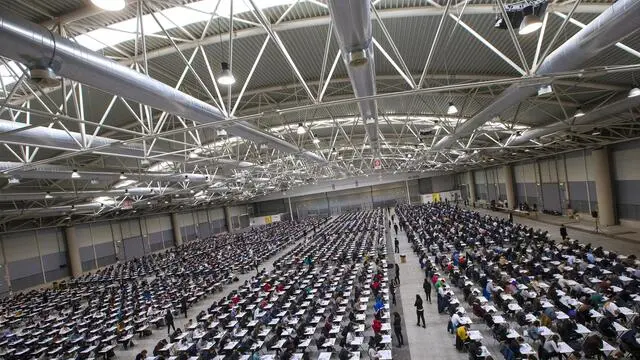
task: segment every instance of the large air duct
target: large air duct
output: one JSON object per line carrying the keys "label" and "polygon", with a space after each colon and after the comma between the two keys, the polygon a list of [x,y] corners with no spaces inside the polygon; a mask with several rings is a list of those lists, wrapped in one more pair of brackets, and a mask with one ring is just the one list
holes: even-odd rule
{"label": "large air duct", "polygon": [[[116,94],[123,97],[181,117],[205,124],[214,124],[226,121],[225,115],[217,108],[136,71],[122,65],[55,34],[43,27],[5,13],[0,13],[0,55],[10,58],[23,64],[29,68],[52,69],[57,75],[80,82],[112,94]],[[309,160],[323,163],[327,161],[313,152],[302,151],[298,147],[275,136],[264,132],[243,121],[236,121],[227,127],[228,131],[237,136],[259,143],[268,143],[275,149],[288,153],[298,154]]]}
{"label": "large air duct", "polygon": [[[331,18],[336,30],[336,35],[341,51],[343,60],[347,69],[356,98],[376,95],[375,68],[372,37],[371,8],[370,0],[353,0],[349,1],[339,0],[329,0],[328,2]],[[358,101],[359,108],[371,146],[374,157],[379,157],[378,124],[377,104],[374,99]]]}
{"label": "large air duct", "polygon": [[71,199],[80,199],[84,200],[102,197],[114,198],[126,196],[152,196],[165,193],[175,194],[186,191],[183,189],[151,187],[152,188],[140,187],[133,188],[125,188],[113,190],[87,190],[76,192],[71,191],[67,192],[60,191],[56,192],[0,192],[0,201],[40,201],[44,200],[46,195],[50,195],[54,200]]}
{"label": "large air duct", "polygon": [[[612,5],[600,15],[553,52],[542,62],[536,71],[535,75],[544,75],[577,69],[579,66],[611,46],[636,32],[640,23],[640,0],[620,0]],[[463,136],[468,135],[476,129],[516,104],[537,93],[537,89],[530,87],[521,87],[516,83],[507,89],[491,104],[470,119],[461,124],[453,133],[444,137],[433,146],[431,150],[441,150],[449,147],[458,139]]]}
{"label": "large air duct", "polygon": [[[82,135],[79,133],[39,126],[34,126],[23,123],[19,123],[0,119],[0,142],[19,145],[35,146],[45,148],[68,151],[81,151],[78,144],[82,144]],[[181,162],[185,161],[184,156],[171,154],[165,154],[173,150],[162,149],[161,147],[154,147],[150,154],[145,154],[144,148],[140,145],[131,143],[124,143],[121,141],[103,137],[95,136],[92,142],[93,153],[105,155],[142,159],[152,157],[158,161]],[[252,163],[244,162],[240,162],[228,159],[216,159],[215,161],[223,166],[244,167],[252,166]],[[10,170],[8,169],[0,169],[0,172]],[[20,164],[21,167],[26,164]]]}
{"label": "large air duct", "polygon": [[[25,165],[19,162],[0,162],[0,173],[10,172],[10,176],[20,179],[37,179],[66,180],[70,178],[70,173],[77,168],[67,166],[46,164],[34,165],[27,169],[11,170]],[[144,181],[179,182],[188,181],[192,183],[204,183],[228,179],[224,176],[186,173],[150,172],[141,172],[139,173],[125,173],[128,178],[133,180]],[[83,178],[88,179],[107,182],[113,182],[118,181],[121,175],[121,171],[90,168],[78,168]]]}
{"label": "large air duct", "polygon": [[600,120],[606,120],[607,117],[621,113],[640,106],[640,96],[638,97],[626,98],[588,112],[583,117],[575,117],[565,121],[561,121],[542,127],[525,131],[520,136],[514,137],[506,143],[509,146],[516,146],[525,144],[530,141],[552,133],[564,130],[568,130],[575,126],[579,126],[588,125]]}

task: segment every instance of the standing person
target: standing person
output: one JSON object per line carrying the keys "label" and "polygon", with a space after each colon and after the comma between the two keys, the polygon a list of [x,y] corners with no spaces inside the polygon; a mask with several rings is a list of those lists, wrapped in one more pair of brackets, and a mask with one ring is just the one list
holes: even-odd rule
{"label": "standing person", "polygon": [[184,313],[186,319],[187,317],[187,297],[185,296],[183,296],[181,300],[181,312]]}
{"label": "standing person", "polygon": [[396,285],[392,284],[390,286],[390,291],[392,298],[392,304],[395,305],[396,305],[396,299],[395,286]]}
{"label": "standing person", "polygon": [[416,306],[417,320],[417,325],[420,326],[420,320],[422,320],[423,328],[426,328],[426,324],[425,320],[424,315],[423,301],[419,294],[416,294],[416,299],[414,305],[415,308]]}
{"label": "standing person", "polygon": [[404,346],[404,339],[402,334],[401,323],[401,318],[399,313],[398,312],[394,312],[394,318],[393,322],[394,332],[398,341],[398,347],[402,347],[403,344]]}
{"label": "standing person", "polygon": [[398,263],[395,263],[395,268],[394,266],[395,272],[395,277],[394,281],[398,284],[400,284],[400,271]]}
{"label": "standing person", "polygon": [[425,292],[426,296],[425,301],[427,301],[431,304],[432,303],[431,298],[431,284],[429,280],[430,279],[425,278],[423,282],[423,288]]}
{"label": "standing person", "polygon": [[259,263],[257,259],[257,258],[254,257],[254,266],[256,271],[256,275],[259,275]]}
{"label": "standing person", "polygon": [[171,309],[167,309],[166,313],[165,314],[165,321],[167,325],[168,336],[171,332],[171,329],[172,327],[174,332],[176,329],[175,327],[173,313],[172,315]]}
{"label": "standing person", "polygon": [[393,225],[395,233],[396,237],[398,233],[398,224],[394,223]]}
{"label": "standing person", "polygon": [[395,247],[395,253],[399,253],[399,241],[397,237],[396,237],[394,241]]}
{"label": "standing person", "polygon": [[510,210],[509,215],[509,222],[512,223],[513,223],[513,214]]}
{"label": "standing person", "polygon": [[568,233],[567,235],[567,230],[564,224],[562,224],[560,228],[560,234],[562,238],[562,240],[566,240]]}

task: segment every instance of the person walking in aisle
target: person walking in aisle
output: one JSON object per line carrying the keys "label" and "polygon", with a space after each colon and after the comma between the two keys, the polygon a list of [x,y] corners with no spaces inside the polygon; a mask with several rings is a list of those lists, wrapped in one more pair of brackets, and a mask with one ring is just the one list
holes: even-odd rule
{"label": "person walking in aisle", "polygon": [[395,268],[394,266],[395,273],[395,277],[394,281],[398,284],[400,284],[400,271],[398,263],[395,263]]}
{"label": "person walking in aisle", "polygon": [[562,238],[562,240],[566,240],[566,239],[568,235],[566,227],[563,223],[560,228],[560,234]]}
{"label": "person walking in aisle", "polygon": [[394,332],[398,341],[398,347],[402,347],[403,344],[404,346],[404,339],[402,334],[401,323],[401,318],[399,313],[398,312],[394,312],[394,318],[393,322]]}
{"label": "person walking in aisle", "polygon": [[397,237],[396,237],[394,241],[395,247],[395,253],[399,253],[399,241]]}
{"label": "person walking in aisle", "polygon": [[425,320],[424,315],[423,301],[419,294],[416,294],[416,299],[414,305],[415,308],[416,306],[417,320],[417,325],[420,326],[420,320],[422,320],[423,328],[426,328],[426,324]]}
{"label": "person walking in aisle", "polygon": [[172,315],[171,309],[167,309],[166,313],[165,314],[165,320],[167,327],[168,335],[172,334],[171,333],[171,329],[172,327],[173,331],[176,331],[173,314]]}
{"label": "person walking in aisle", "polygon": [[389,288],[392,298],[392,304],[395,305],[396,305],[396,300],[395,285],[393,284],[391,284]]}
{"label": "person walking in aisle", "polygon": [[429,280],[430,279],[425,278],[423,282],[423,288],[425,292],[426,296],[425,301],[427,301],[431,304],[432,303],[431,298],[431,284]]}
{"label": "person walking in aisle", "polygon": [[398,233],[398,224],[394,223],[393,225],[395,233],[396,237]]}

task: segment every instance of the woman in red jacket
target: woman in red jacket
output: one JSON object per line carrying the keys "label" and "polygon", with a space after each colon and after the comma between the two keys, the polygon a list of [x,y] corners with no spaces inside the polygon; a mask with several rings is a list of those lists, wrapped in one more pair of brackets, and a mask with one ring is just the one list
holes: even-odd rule
{"label": "woman in red jacket", "polygon": [[382,324],[378,316],[376,316],[373,321],[372,326],[372,328],[375,334],[378,334],[381,330]]}

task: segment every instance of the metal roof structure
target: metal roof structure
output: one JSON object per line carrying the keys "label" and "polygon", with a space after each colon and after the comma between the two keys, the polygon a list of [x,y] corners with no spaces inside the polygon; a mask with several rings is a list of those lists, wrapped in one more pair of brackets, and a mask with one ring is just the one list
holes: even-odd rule
{"label": "metal roof structure", "polygon": [[[358,85],[338,39],[347,24],[329,9],[338,0],[128,0],[125,10],[107,13],[82,0],[31,0],[0,3],[0,115],[0,225],[7,229],[35,222],[52,225],[178,209],[249,201],[303,184],[373,174],[407,173],[427,175],[511,162],[634,139],[640,137],[637,117],[640,97],[627,97],[640,80],[640,33],[629,19],[639,19],[640,7],[632,1],[549,0],[541,31],[526,36],[493,27],[503,8],[519,1],[501,0],[355,0],[371,17],[373,94],[356,99],[353,88]],[[229,62],[237,82],[232,86],[221,86],[216,80],[222,62]],[[55,71],[59,84],[36,81],[34,70],[44,66]],[[376,125],[361,116],[363,98],[377,104]],[[542,86],[552,86],[552,93],[531,96]],[[16,28],[41,36],[20,39]],[[446,114],[450,102],[460,111]],[[373,169],[377,158],[383,169]]]}

